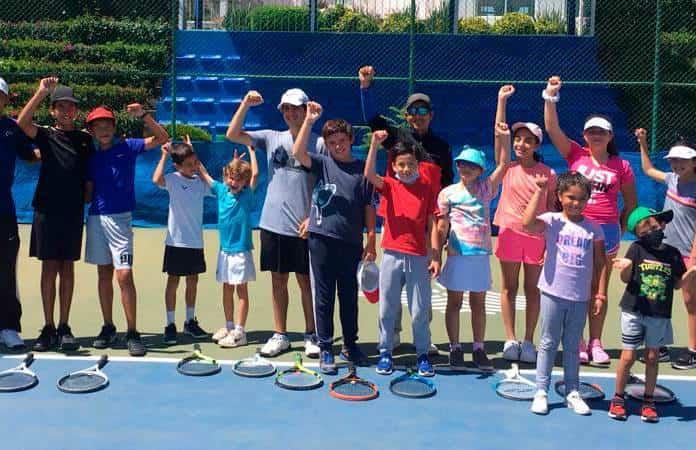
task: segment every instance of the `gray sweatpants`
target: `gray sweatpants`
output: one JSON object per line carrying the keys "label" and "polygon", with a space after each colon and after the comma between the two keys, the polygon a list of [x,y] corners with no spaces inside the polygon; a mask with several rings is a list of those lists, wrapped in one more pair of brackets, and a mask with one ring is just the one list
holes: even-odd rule
{"label": "gray sweatpants", "polygon": [[536,383],[539,390],[548,391],[549,387],[551,374],[559,344],[563,343],[563,370],[566,393],[579,388],[579,360],[578,349],[587,316],[588,302],[570,301],[549,294],[541,291],[540,313],[542,321],[540,343],[539,341],[536,371]]}
{"label": "gray sweatpants", "polygon": [[429,312],[431,305],[431,287],[428,269],[428,258],[424,256],[416,256],[389,250],[384,250],[380,266],[380,293],[379,328],[380,338],[379,347],[381,351],[387,351],[391,352],[393,345],[395,322],[401,307],[401,293],[405,285],[406,290],[408,307],[412,318],[412,329],[417,355],[426,354],[430,345]]}

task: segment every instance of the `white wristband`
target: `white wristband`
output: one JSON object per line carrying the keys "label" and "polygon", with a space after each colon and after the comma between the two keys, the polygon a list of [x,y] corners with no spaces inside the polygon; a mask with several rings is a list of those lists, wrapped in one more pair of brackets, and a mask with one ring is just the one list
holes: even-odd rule
{"label": "white wristband", "polygon": [[558,103],[560,99],[560,93],[558,93],[554,96],[550,96],[546,91],[544,88],[542,91],[542,98],[546,101],[548,101],[554,103]]}

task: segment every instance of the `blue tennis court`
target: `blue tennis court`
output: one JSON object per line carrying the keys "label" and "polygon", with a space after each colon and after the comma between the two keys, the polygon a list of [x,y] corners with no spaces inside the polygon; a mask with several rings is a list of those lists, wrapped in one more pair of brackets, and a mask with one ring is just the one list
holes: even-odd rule
{"label": "blue tennis court", "polygon": [[[328,396],[328,383],[339,377],[326,377],[324,386],[314,391],[287,391],[274,386],[274,378],[248,379],[234,375],[227,361],[220,374],[209,377],[187,377],[176,373],[176,360],[114,358],[104,369],[110,379],[110,385],[103,391],[81,395],[60,393],[55,387],[56,380],[67,373],[93,365],[96,358],[39,357],[32,367],[40,379],[39,385],[27,391],[2,395],[4,448],[41,450],[115,448],[152,450],[190,448],[317,448],[324,447],[373,449],[396,448],[453,448],[501,449],[513,447],[535,449],[581,448],[614,449],[618,445],[632,449],[691,448],[696,407],[689,404],[696,396],[696,380],[673,376],[660,377],[660,383],[669,387],[688,404],[676,403],[660,407],[661,422],[656,425],[641,423],[637,403],[629,403],[630,416],[627,422],[617,422],[607,417],[608,401],[592,402],[593,414],[589,417],[580,417],[564,407],[560,397],[551,392],[551,413],[543,418],[529,413],[530,403],[506,400],[497,396],[492,387],[494,378],[474,373],[440,370],[434,380],[439,391],[433,398],[417,400],[396,397],[388,389],[390,378],[375,374],[373,368],[358,368],[358,374],[378,384],[381,396],[370,402],[346,402]],[[613,375],[602,374],[582,379],[600,384],[608,395],[613,392]],[[20,363],[17,357],[3,356],[0,360],[0,371]]]}

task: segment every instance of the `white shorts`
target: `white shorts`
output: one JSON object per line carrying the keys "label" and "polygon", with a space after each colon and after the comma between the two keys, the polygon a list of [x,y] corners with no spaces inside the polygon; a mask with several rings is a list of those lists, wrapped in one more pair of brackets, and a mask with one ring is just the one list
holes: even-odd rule
{"label": "white shorts", "polygon": [[466,292],[466,291],[477,292],[485,292],[489,290],[492,284],[492,280],[489,260],[491,255],[486,254],[484,255],[460,255],[448,256],[438,281],[448,290]]}
{"label": "white shorts", "polygon": [[218,254],[218,259],[216,275],[217,282],[235,285],[243,284],[248,282],[255,281],[256,277],[256,272],[252,254],[250,251],[235,253],[230,253],[220,250]]}
{"label": "white shorts", "polygon": [[113,265],[115,269],[131,269],[133,262],[133,243],[132,216],[131,212],[107,215],[88,215],[87,225],[86,250],[85,259],[87,263],[99,265]]}
{"label": "white shorts", "polygon": [[628,350],[636,350],[644,343],[646,348],[657,348],[673,344],[673,329],[671,323],[671,319],[658,317],[645,316],[637,312],[622,311],[621,311],[622,348]]}

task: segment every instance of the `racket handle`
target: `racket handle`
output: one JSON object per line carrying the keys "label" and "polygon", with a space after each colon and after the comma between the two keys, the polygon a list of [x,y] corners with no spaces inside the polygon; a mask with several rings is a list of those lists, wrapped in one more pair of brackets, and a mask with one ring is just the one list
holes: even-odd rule
{"label": "racket handle", "polygon": [[356,376],[356,368],[354,364],[350,363],[348,367],[348,369],[349,375],[354,376]]}
{"label": "racket handle", "polygon": [[35,358],[34,359],[34,354],[31,352],[27,354],[24,360],[24,363],[26,367],[30,366],[33,362]]}
{"label": "racket handle", "polygon": [[295,352],[295,362],[296,366],[301,366],[302,364],[302,360],[301,353],[299,352]]}
{"label": "racket handle", "polygon": [[98,369],[101,369],[107,364],[108,360],[108,355],[102,355],[97,364]]}

